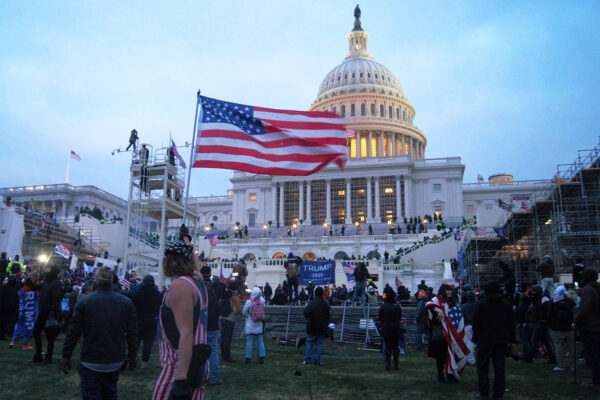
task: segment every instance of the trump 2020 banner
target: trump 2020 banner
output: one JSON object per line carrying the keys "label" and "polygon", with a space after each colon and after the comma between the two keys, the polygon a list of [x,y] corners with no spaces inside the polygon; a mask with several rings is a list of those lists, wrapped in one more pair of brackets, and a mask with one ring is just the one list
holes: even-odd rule
{"label": "trump 2020 banner", "polygon": [[303,261],[299,266],[300,271],[299,284],[305,286],[311,281],[315,286],[335,284],[335,261]]}

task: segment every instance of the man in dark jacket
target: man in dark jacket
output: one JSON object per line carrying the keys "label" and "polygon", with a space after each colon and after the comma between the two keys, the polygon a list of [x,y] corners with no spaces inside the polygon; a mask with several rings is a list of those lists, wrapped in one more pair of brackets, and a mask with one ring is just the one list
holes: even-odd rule
{"label": "man in dark jacket", "polygon": [[359,262],[353,273],[355,280],[354,292],[352,298],[351,302],[356,302],[357,298],[360,293],[360,302],[364,303],[366,296],[366,292],[367,280],[370,276],[369,272],[364,262]]}
{"label": "man in dark jacket", "polygon": [[272,288],[268,282],[266,282],[263,292],[266,304],[270,304],[271,298],[273,294]]}
{"label": "man in dark jacket", "polygon": [[208,297],[208,312],[207,335],[207,343],[212,349],[209,359],[210,370],[208,386],[221,386],[223,383],[220,376],[221,371],[220,367],[219,352],[219,335],[220,337],[219,323],[220,311],[218,302],[218,298],[212,284],[211,267],[205,266],[200,269],[206,286]]}
{"label": "man in dark jacket", "polygon": [[12,337],[15,324],[18,318],[19,308],[19,301],[18,292],[20,288],[17,279],[14,275],[9,275],[5,286],[2,281],[0,284],[0,340],[4,340],[7,334],[9,341]]}
{"label": "man in dark jacket", "polygon": [[580,257],[576,259],[576,262],[572,270],[572,277],[573,283],[581,286],[581,275],[585,269],[585,266],[583,262],[583,258]]}
{"label": "man in dark jacket", "polygon": [[284,264],[284,268],[286,269],[286,276],[288,284],[288,302],[291,303],[298,300],[298,290],[300,267],[301,262],[302,264],[302,260],[300,257],[294,256],[294,254],[290,252],[287,260]]}
{"label": "man in dark jacket", "polygon": [[545,255],[542,260],[541,264],[538,266],[537,270],[540,274],[540,280],[539,284],[542,288],[544,290],[548,292],[549,296],[552,296],[554,291],[554,282],[555,268],[550,255]]}
{"label": "man in dark jacket", "polygon": [[600,283],[597,282],[598,278],[598,274],[595,270],[587,269],[581,274],[581,283],[583,287],[581,294],[581,301],[574,318],[573,328],[578,330],[580,336],[583,342],[586,362],[592,371],[592,384],[600,389]]}
{"label": "man in dark jacket", "polygon": [[156,337],[158,317],[161,304],[162,304],[162,294],[159,292],[152,275],[145,275],[139,287],[133,292],[132,299],[135,306],[138,320],[138,332],[139,342],[143,342],[141,369],[146,369],[150,356],[153,344]]}
{"label": "man in dark jacket", "polygon": [[510,302],[501,294],[499,281],[490,281],[485,289],[486,298],[479,302],[473,318],[473,341],[477,346],[477,363],[479,399],[489,399],[489,363],[491,358],[494,368],[494,387],[493,399],[502,399],[505,391],[505,361],[508,343],[515,341],[515,327]]}
{"label": "man in dark jacket", "polygon": [[307,320],[307,329],[306,350],[303,365],[311,364],[312,358],[312,350],[313,344],[316,344],[315,365],[321,365],[322,359],[322,353],[323,343],[328,334],[328,327],[330,320],[330,306],[323,298],[323,288],[319,286],[315,290],[315,297],[306,307],[304,311],[304,316]]}
{"label": "man in dark jacket", "polygon": [[138,346],[136,313],[134,303],[128,298],[111,289],[113,274],[109,267],[101,267],[95,269],[94,278],[95,290],[81,299],[76,307],[68,329],[59,366],[66,375],[70,371],[72,353],[80,337],[83,336],[81,351],[80,364],[78,370],[80,377],[80,389],[82,398],[117,399],[117,385],[120,371],[126,362],[125,353],[127,348],[128,370],[134,370],[136,366],[136,355]]}
{"label": "man in dark jacket", "polygon": [[[553,370],[557,372],[563,371],[574,368],[574,362],[575,358],[572,353],[574,336],[571,326],[574,317],[575,301],[567,296],[566,290],[564,286],[560,285],[555,290],[552,302],[550,306],[550,311],[549,320],[552,338],[557,360],[557,365]],[[570,355],[566,356],[567,352]]]}
{"label": "man in dark jacket", "polygon": [[[42,286],[39,301],[39,313],[33,329],[33,334],[35,341],[35,352],[33,362],[47,364],[52,363],[52,359],[55,339],[60,332],[60,327],[62,312],[61,304],[64,293],[58,278],[60,270],[57,266],[51,268],[47,268],[43,275],[44,282]],[[42,356],[42,330],[45,331],[47,342],[47,350],[43,359]]]}

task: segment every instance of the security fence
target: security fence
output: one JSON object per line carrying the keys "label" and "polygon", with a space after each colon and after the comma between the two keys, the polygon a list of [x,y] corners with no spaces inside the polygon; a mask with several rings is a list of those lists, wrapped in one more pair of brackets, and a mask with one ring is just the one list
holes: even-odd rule
{"label": "security fence", "polygon": [[[355,304],[347,303],[342,306],[331,306],[330,322],[334,324],[334,341],[346,343],[378,344],[381,340],[374,325],[379,313],[379,304]],[[291,305],[279,306],[271,305],[265,307],[265,336],[271,338],[277,338],[281,340],[293,340],[297,338],[306,336],[306,321],[303,315],[304,305]],[[403,305],[403,325],[406,329],[404,334],[406,343],[415,343],[415,322],[416,304]],[[243,337],[245,318],[241,313],[237,319],[234,333],[234,337]]]}

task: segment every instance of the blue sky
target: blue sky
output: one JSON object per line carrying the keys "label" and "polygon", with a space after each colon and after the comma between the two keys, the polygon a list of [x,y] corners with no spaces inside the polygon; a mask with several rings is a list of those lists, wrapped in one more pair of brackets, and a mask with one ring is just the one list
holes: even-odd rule
{"label": "blue sky", "polygon": [[[4,164],[0,187],[64,182],[68,152],[73,148],[83,160],[72,163],[70,183],[77,185],[92,184],[123,197],[127,194],[129,158],[124,154],[111,156],[112,149],[126,146],[130,129],[138,129],[141,140],[157,147],[168,142],[170,131],[179,145],[192,137],[196,89],[211,97],[274,108],[307,109],[316,96],[322,78],[345,57],[347,50],[346,34],[352,29],[354,1],[191,1],[163,2],[141,1],[63,2],[5,1],[0,3],[0,157]],[[415,124],[428,136],[427,158],[460,156],[466,167],[464,182],[502,171],[513,173],[516,179],[552,178],[557,164],[573,162],[578,150],[596,146],[600,133],[600,2],[518,1],[370,1],[361,2],[363,28],[369,33],[369,53],[395,74],[416,111]],[[224,194],[230,185],[231,170],[194,169],[191,186],[191,195]]]}

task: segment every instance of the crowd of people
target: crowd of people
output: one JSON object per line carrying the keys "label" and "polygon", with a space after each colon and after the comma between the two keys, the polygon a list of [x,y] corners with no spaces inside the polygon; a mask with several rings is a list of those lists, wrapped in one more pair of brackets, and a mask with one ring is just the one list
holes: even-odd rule
{"label": "crowd of people", "polygon": [[[591,388],[600,389],[600,286],[597,273],[578,260],[573,269],[573,284],[555,285],[552,259],[547,255],[540,261],[538,282],[517,286],[509,264],[502,265],[503,281],[491,281],[479,288],[444,284],[436,291],[422,280],[414,296],[397,278],[394,285],[386,284],[381,291],[371,279],[367,262],[358,262],[352,273],[354,285],[299,286],[301,258],[289,253],[284,264],[286,279],[273,290],[269,283],[246,292],[242,262],[235,279],[222,282],[194,254],[190,236],[168,243],[161,268],[172,284],[163,293],[159,291],[151,274],[140,280],[132,272],[128,282],[119,279],[111,268],[99,265],[90,273],[82,266],[73,272],[58,262],[40,270],[26,271],[17,257],[9,262],[5,254],[0,255],[1,286],[0,291],[0,338],[9,338],[9,348],[14,349],[21,338],[23,351],[32,351],[32,362],[42,365],[53,364],[55,343],[61,332],[66,335],[58,364],[61,371],[69,374],[73,352],[80,338],[82,342],[79,369],[81,398],[115,398],[120,371],[138,369],[138,348],[142,349],[140,369],[147,368],[157,333],[161,370],[153,395],[154,399],[202,399],[206,388],[223,386],[221,364],[234,362],[231,351],[233,334],[239,313],[243,315],[245,340],[244,363],[265,364],[267,356],[264,339],[267,306],[295,303],[303,307],[306,320],[305,350],[302,364],[322,366],[324,339],[334,336],[330,306],[345,304],[369,304],[379,308],[375,323],[381,339],[384,370],[400,370],[399,356],[405,346],[402,301],[416,301],[415,327],[417,351],[427,349],[428,356],[434,359],[438,382],[444,383],[458,382],[468,364],[477,365],[479,399],[503,399],[506,384],[505,361],[507,356],[526,363],[534,363],[538,358],[554,365],[557,373],[575,369],[582,343],[585,359],[592,372]],[[494,381],[491,387],[488,376],[490,361],[494,367]],[[47,340],[43,349],[42,333]]]}

